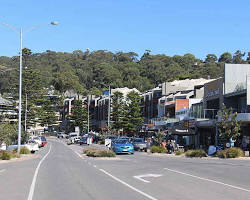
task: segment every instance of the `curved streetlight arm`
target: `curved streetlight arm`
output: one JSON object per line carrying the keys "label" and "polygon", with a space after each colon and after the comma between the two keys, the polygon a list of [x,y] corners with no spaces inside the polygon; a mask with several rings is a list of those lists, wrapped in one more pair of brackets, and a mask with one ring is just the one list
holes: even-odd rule
{"label": "curved streetlight arm", "polygon": [[47,24],[43,24],[32,26],[28,28],[25,28],[24,30],[25,32],[29,32],[37,28],[49,25],[56,26],[54,25],[58,25],[58,22],[54,21],[52,22],[51,22]]}
{"label": "curved streetlight arm", "polygon": [[[29,27],[23,29],[22,32],[28,32],[32,31],[32,30],[43,26],[52,25],[54,26],[60,24],[56,21],[52,21],[52,22],[46,24],[42,24]],[[1,24],[9,28],[15,32],[19,34],[20,32],[20,28],[15,27],[11,25],[4,23],[0,21],[0,25]]]}
{"label": "curved streetlight arm", "polygon": [[19,29],[18,28],[8,24],[1,22],[0,23],[1,24],[9,28],[15,32],[19,34]]}

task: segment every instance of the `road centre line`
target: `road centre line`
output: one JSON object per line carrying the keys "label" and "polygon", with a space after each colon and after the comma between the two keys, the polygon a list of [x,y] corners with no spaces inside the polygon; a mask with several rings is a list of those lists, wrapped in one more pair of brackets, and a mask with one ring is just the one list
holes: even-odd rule
{"label": "road centre line", "polygon": [[125,182],[118,178],[114,176],[102,169],[98,169],[115,180],[119,182],[133,190],[148,198],[149,199],[153,200],[157,200],[157,199],[149,195],[134,187]]}
{"label": "road centre line", "polygon": [[32,200],[33,198],[33,197],[35,186],[36,181],[38,173],[40,166],[45,159],[47,157],[51,150],[51,146],[52,146],[50,143],[50,148],[47,154],[42,158],[37,167],[35,171],[31,186],[30,185],[29,197],[28,195],[28,200]]}
{"label": "road centre line", "polygon": [[240,190],[247,192],[250,192],[250,190],[236,186],[228,184],[218,181],[214,180],[201,177],[186,173],[175,170],[174,170],[167,168],[163,168],[166,170],[176,173],[192,177],[198,179],[205,181],[212,182],[214,183],[223,185],[229,187]]}

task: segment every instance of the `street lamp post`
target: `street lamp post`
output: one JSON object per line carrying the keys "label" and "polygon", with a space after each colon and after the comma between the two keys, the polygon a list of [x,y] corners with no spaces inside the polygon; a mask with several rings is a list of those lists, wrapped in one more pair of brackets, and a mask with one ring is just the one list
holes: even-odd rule
{"label": "street lamp post", "polygon": [[[20,153],[21,139],[21,118],[22,98],[22,53],[23,35],[23,29],[21,28],[19,29],[20,39],[20,55],[19,72],[19,104],[18,109],[19,107],[18,122],[18,150],[17,148],[18,153]],[[2,25],[6,26],[12,30],[15,30],[13,31],[18,32],[18,29],[8,24],[7,24],[0,22]],[[40,26],[32,26],[29,30],[35,29],[36,28],[41,26],[43,25],[38,25]],[[54,21],[55,22],[51,22],[50,25],[58,25],[58,22]]]}
{"label": "street lamp post", "polygon": [[88,113],[88,120],[87,129],[87,133],[89,133],[89,113],[90,99],[88,94],[87,99]]}
{"label": "street lamp post", "polygon": [[111,98],[111,94],[110,85],[109,86],[109,96],[108,109],[108,130],[109,132],[110,124],[110,110],[111,100],[110,96]]}

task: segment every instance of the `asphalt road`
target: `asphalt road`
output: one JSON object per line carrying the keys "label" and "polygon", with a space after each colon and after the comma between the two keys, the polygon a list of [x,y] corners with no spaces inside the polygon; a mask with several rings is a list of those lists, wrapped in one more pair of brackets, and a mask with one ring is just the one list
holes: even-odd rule
{"label": "asphalt road", "polygon": [[136,153],[133,155],[119,155],[117,159],[110,160],[81,157],[82,147],[75,145],[68,146],[61,140],[54,139],[49,141],[48,145],[39,152],[38,158],[20,162],[4,164],[0,164],[0,199],[13,200],[11,199],[46,200],[69,199],[76,200],[81,199],[108,200],[112,199],[117,200],[133,199],[134,200],[148,199],[157,200],[192,200],[196,199],[209,200],[245,200],[250,199],[250,161],[231,160],[201,159],[178,158],[174,157],[149,155],[146,153]]}

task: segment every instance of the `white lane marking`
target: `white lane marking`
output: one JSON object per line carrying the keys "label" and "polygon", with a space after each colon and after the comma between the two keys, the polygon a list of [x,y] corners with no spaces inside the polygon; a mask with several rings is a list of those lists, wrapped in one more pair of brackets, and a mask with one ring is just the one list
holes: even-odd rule
{"label": "white lane marking", "polygon": [[162,176],[161,174],[145,174],[143,175],[132,176],[135,178],[146,183],[150,183],[151,182],[142,178],[151,177],[156,177],[154,178]]}
{"label": "white lane marking", "polygon": [[4,169],[1,169],[0,172],[1,173],[7,170]]}
{"label": "white lane marking", "polygon": [[81,159],[82,157],[78,152],[74,151]]}
{"label": "white lane marking", "polygon": [[149,195],[134,187],[125,182],[114,176],[102,169],[98,169],[115,180],[119,182],[133,190],[148,198],[149,199],[153,200],[157,200],[157,199]]}
{"label": "white lane marking", "polygon": [[42,158],[37,167],[35,171],[34,178],[33,176],[32,184],[31,184],[29,193],[28,200],[32,200],[33,198],[33,197],[35,186],[36,181],[38,173],[40,166],[45,159],[47,157],[51,150],[51,146],[50,144],[50,148],[47,154]]}
{"label": "white lane marking", "polygon": [[94,165],[92,166],[96,168],[98,166]]}
{"label": "white lane marking", "polygon": [[228,184],[218,181],[217,181],[210,179],[204,178],[190,174],[174,170],[167,168],[163,168],[166,170],[180,174],[188,176],[202,180],[215,183],[223,185],[229,187],[240,190],[247,192],[250,192],[250,190],[246,189],[236,186]]}

